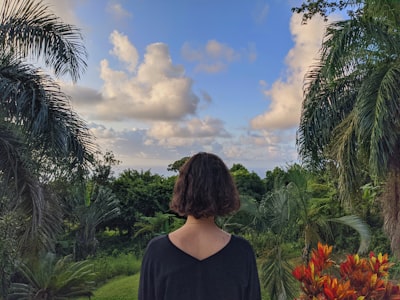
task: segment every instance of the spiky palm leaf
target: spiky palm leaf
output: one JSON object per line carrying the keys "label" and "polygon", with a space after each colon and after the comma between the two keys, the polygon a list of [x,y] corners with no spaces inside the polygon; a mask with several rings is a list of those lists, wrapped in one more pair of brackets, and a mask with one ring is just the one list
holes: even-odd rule
{"label": "spiky palm leaf", "polygon": [[72,216],[75,220],[77,227],[76,237],[77,241],[75,245],[75,254],[78,259],[85,259],[90,254],[95,254],[97,247],[96,231],[101,224],[119,215],[120,211],[118,204],[118,200],[111,190],[103,186],[98,186],[86,195],[87,187],[82,187],[78,188],[68,201],[73,207]]}
{"label": "spiky palm leaf", "polygon": [[70,99],[50,77],[45,75],[31,65],[23,63],[9,55],[1,57],[0,72],[0,108],[5,119],[20,126],[26,134],[29,147],[36,152],[37,158],[44,157],[50,157],[57,159],[71,157],[73,165],[80,164],[88,160],[95,147],[86,124],[70,107]]}
{"label": "spiky palm leaf", "polygon": [[3,170],[0,182],[4,196],[8,199],[5,210],[9,212],[14,212],[23,217],[18,219],[22,220],[19,238],[20,251],[33,254],[43,247],[51,249],[54,236],[61,227],[57,225],[61,222],[60,208],[44,187],[38,180],[36,174],[32,171],[34,162],[32,161],[23,139],[16,128],[10,124],[6,124],[0,121],[0,170]]}
{"label": "spiky palm leaf", "polygon": [[267,259],[263,262],[262,267],[262,282],[264,286],[268,291],[271,299],[283,300],[290,299],[295,299],[297,295],[296,296],[297,287],[296,282],[291,272],[294,267],[289,263],[290,259],[285,253],[279,244],[274,248],[273,248],[269,254]]}
{"label": "spiky palm leaf", "polygon": [[365,254],[368,251],[370,242],[371,233],[368,226],[365,223],[361,218],[355,215],[347,215],[337,218],[332,218],[327,220],[329,221],[339,223],[350,227],[354,229],[359,235],[360,239],[360,243],[359,248],[357,252],[361,254]]}
{"label": "spiky palm leaf", "polygon": [[71,256],[67,256],[56,260],[56,255],[49,253],[41,258],[37,264],[20,264],[19,269],[27,283],[12,283],[9,296],[13,299],[52,299],[57,300],[92,296],[95,285],[93,267],[88,261],[73,262]]}
{"label": "spiky palm leaf", "polygon": [[11,50],[18,58],[25,58],[32,57],[37,60],[43,58],[46,66],[52,68],[57,76],[69,73],[74,82],[78,80],[82,71],[86,69],[86,64],[85,60],[87,55],[86,49],[82,43],[82,37],[79,29],[69,24],[65,24],[57,16],[53,14],[48,6],[43,1],[25,0],[4,0],[1,10],[0,21],[0,48]]}

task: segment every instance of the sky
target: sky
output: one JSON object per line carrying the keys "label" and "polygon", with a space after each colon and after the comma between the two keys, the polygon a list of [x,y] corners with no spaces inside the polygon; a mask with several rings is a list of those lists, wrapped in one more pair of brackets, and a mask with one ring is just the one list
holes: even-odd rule
{"label": "sky", "polygon": [[300,4],[298,0],[75,0],[45,0],[51,10],[64,21],[80,28],[88,54],[87,69],[78,82],[73,84],[67,77],[58,79],[63,91],[71,97],[72,107],[87,123],[103,153],[110,150],[120,162],[117,172],[127,169],[141,170],[168,176],[173,174],[167,171],[168,165],[184,157],[203,151],[215,153],[223,159],[229,168],[234,164],[240,164],[264,178],[266,171],[279,167],[284,168],[299,161],[296,145],[296,135],[301,113],[303,78],[306,72],[317,59],[326,23],[316,17],[306,25],[301,25],[301,16],[291,12],[291,8]]}

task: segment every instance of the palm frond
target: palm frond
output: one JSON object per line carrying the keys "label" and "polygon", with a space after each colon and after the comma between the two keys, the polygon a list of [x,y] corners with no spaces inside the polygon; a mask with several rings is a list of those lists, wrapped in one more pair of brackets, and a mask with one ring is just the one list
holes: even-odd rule
{"label": "palm frond", "polygon": [[31,215],[32,222],[31,225],[33,231],[36,231],[42,220],[42,214],[44,206],[44,198],[43,191],[34,174],[32,174],[28,165],[27,166],[28,161],[26,156],[21,155],[21,153],[25,153],[26,149],[23,140],[18,134],[16,130],[12,130],[10,126],[5,125],[4,123],[0,122],[0,169],[3,175],[2,178],[4,183],[10,190],[10,194],[12,201],[10,208],[13,210],[22,205],[28,208]]}
{"label": "palm frond", "polygon": [[10,49],[15,53],[24,58],[31,56],[37,58],[43,57],[45,65],[52,68],[57,76],[69,73],[73,81],[77,81],[80,77],[80,73],[86,69],[86,61],[87,53],[83,43],[81,34],[77,27],[63,23],[57,16],[53,14],[49,8],[43,1],[25,0],[4,0],[1,12],[0,25],[0,47]]}
{"label": "palm frond", "polygon": [[360,237],[360,245],[358,251],[358,253],[363,254],[367,252],[370,243],[371,237],[371,233],[367,224],[359,217],[355,215],[347,215],[337,218],[333,218],[329,219],[329,221],[343,224],[352,228],[357,231]]}
{"label": "palm frond", "polygon": [[395,133],[398,132],[400,127],[397,121],[400,111],[400,105],[398,101],[400,94],[399,88],[400,82],[399,78],[400,74],[400,60],[396,60],[395,62],[386,64],[376,68],[369,74],[361,88],[359,94],[356,108],[358,111],[360,125],[359,126],[359,140],[368,156],[371,175],[378,178],[383,178],[390,167],[390,163],[397,160],[395,157],[398,150],[399,138]]}
{"label": "palm frond", "polygon": [[[48,193],[39,181],[36,173],[32,172],[34,164],[31,157],[27,155],[27,149],[23,138],[16,127],[0,122],[0,170],[2,173],[2,184],[8,192],[10,201],[7,210],[14,211],[24,216],[23,228],[22,233],[19,237],[19,245],[22,252],[33,254],[42,249],[50,250],[53,245],[53,239],[59,227],[61,217],[59,211],[57,203],[53,201],[54,197]],[[37,251],[34,250],[36,244]]]}
{"label": "palm frond", "polygon": [[73,262],[70,256],[63,257],[57,260],[56,256],[52,253],[48,253],[44,256],[35,264],[30,264],[20,263],[18,267],[26,282],[27,283],[20,283],[16,282],[11,285],[10,297],[18,297],[18,299],[39,299],[51,297],[55,299],[65,299],[75,297],[92,296],[95,285],[93,267],[88,261],[83,261]]}
{"label": "palm frond", "polygon": [[268,256],[268,258],[262,265],[262,282],[264,286],[267,290],[272,300],[273,299],[283,300],[288,299],[295,299],[297,295],[296,296],[297,287],[296,282],[291,272],[294,267],[290,265],[288,258],[283,251],[280,246],[276,246]]}
{"label": "palm frond", "polygon": [[269,209],[269,211],[273,213],[269,215],[270,226],[272,231],[276,234],[281,234],[288,226],[290,222],[291,218],[291,209],[290,196],[286,188],[284,187],[272,192],[267,200]]}
{"label": "palm frond", "polygon": [[81,164],[90,160],[91,155],[96,149],[93,139],[85,122],[71,109],[69,97],[62,92],[57,84],[50,77],[43,74],[38,70],[29,65],[23,63],[8,55],[2,57],[3,61],[0,65],[0,88],[3,92],[0,94],[1,108],[4,116],[10,121],[23,127],[28,134],[29,144],[32,149],[36,149],[38,157],[45,156],[55,158],[62,158],[69,157],[74,158],[73,164]]}
{"label": "palm frond", "polygon": [[333,83],[328,83],[326,79],[321,65],[316,65],[306,74],[304,91],[305,91],[300,124],[297,133],[297,144],[300,156],[311,165],[319,166],[317,165],[327,159],[325,151],[332,139],[332,133],[339,124],[346,118],[353,108],[356,98],[359,81],[355,79],[349,83],[347,80],[338,80]]}
{"label": "palm frond", "polygon": [[351,112],[341,124],[337,126],[332,134],[332,141],[329,147],[328,154],[337,164],[339,176],[339,185],[340,197],[344,204],[351,204],[352,196],[360,185],[361,176],[359,176],[358,158],[359,158],[357,151],[358,150],[357,137],[357,122],[355,113]]}

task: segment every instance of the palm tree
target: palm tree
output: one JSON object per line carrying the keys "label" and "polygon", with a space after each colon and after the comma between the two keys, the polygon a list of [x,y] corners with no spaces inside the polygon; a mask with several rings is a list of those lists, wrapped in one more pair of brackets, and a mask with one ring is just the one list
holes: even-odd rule
{"label": "palm tree", "polygon": [[293,216],[291,212],[294,204],[290,197],[288,190],[284,187],[274,189],[260,204],[261,216],[268,216],[269,225],[269,229],[272,233],[272,248],[266,253],[266,257],[261,266],[261,280],[263,285],[267,290],[271,299],[276,299],[280,300],[287,299],[295,299],[297,288],[294,278],[291,273],[293,266],[289,263],[292,258],[283,246],[289,232],[293,230],[292,224]]}
{"label": "palm tree", "polygon": [[398,220],[400,197],[398,193],[400,186],[400,125],[399,121],[400,111],[400,55],[400,2],[388,0],[364,0],[358,11],[347,20],[331,23],[327,28],[318,64],[314,65],[306,75],[303,106],[297,141],[301,157],[306,161],[316,164],[330,163],[337,169],[339,178],[339,187],[343,200],[349,202],[360,196],[361,186],[371,181],[386,184],[381,198],[383,206],[384,226],[389,236],[394,254],[400,258],[400,224]]}
{"label": "palm tree", "polygon": [[38,68],[23,61],[29,57],[43,58],[46,65],[53,68],[56,76],[70,73],[73,80],[77,80],[86,66],[83,58],[86,54],[79,32],[76,28],[61,22],[41,1],[25,0],[12,1],[4,0],[0,20],[0,125],[2,129],[0,139],[0,169],[2,173],[2,184],[9,189],[15,186],[12,202],[14,206],[31,212],[32,229],[37,228],[42,219],[45,197],[39,178],[47,172],[66,166],[71,170],[88,162],[94,149],[88,129],[84,121],[70,108],[68,96],[63,93],[52,77],[45,74]]}
{"label": "palm tree", "polygon": [[96,238],[98,227],[108,220],[112,219],[119,215],[120,211],[118,204],[119,201],[113,193],[111,189],[103,186],[98,186],[89,182],[85,187],[78,189],[75,195],[72,195],[73,198],[68,200],[69,205],[73,206],[71,219],[72,218],[76,226],[76,239],[74,247],[74,255],[76,260],[85,259],[90,255],[95,255],[98,245],[98,241]]}
{"label": "palm tree", "polygon": [[58,259],[53,253],[47,253],[36,265],[31,265],[20,263],[19,270],[24,278],[24,282],[12,283],[10,291],[10,299],[35,299],[39,300],[44,299],[52,300],[61,299],[76,299],[80,297],[91,297],[95,288],[95,283],[94,278],[96,274],[93,271],[93,266],[87,261],[74,262],[71,255]]}
{"label": "palm tree", "polygon": [[[72,174],[76,171],[87,167],[95,148],[86,123],[71,109],[69,97],[63,93],[53,77],[47,74],[38,67],[28,62],[29,58],[42,63],[57,77],[68,74],[74,82],[79,79],[80,75],[86,68],[86,50],[79,30],[73,26],[61,22],[42,1],[28,0],[3,0],[0,14],[0,188],[2,207],[0,216],[13,215],[18,220],[15,245],[19,251],[32,254],[37,253],[39,248],[50,248],[61,215],[57,200],[46,188],[45,184],[49,179],[60,174]],[[9,231],[1,234],[10,237],[15,233]]]}

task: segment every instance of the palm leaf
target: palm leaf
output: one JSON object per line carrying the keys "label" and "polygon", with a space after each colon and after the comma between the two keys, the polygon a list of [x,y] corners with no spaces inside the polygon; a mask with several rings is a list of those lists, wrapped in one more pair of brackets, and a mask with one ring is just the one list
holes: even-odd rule
{"label": "palm leaf", "polygon": [[330,221],[343,224],[352,228],[358,232],[360,237],[360,245],[357,253],[364,254],[368,249],[371,237],[371,234],[368,226],[362,219],[357,216],[353,215],[346,215],[348,216],[344,216],[337,218],[332,218],[328,220]]}
{"label": "palm leaf", "polygon": [[48,76],[44,75],[38,70],[29,65],[22,63],[11,56],[7,55],[2,57],[3,61],[0,65],[0,88],[2,92],[0,96],[1,109],[5,118],[20,126],[27,132],[28,144],[31,148],[36,150],[38,158],[43,157],[62,158],[71,157],[73,164],[83,163],[91,158],[91,154],[96,150],[93,140],[85,123],[70,107],[69,97],[62,92],[57,84]]}
{"label": "palm leaf", "polygon": [[56,256],[52,253],[47,253],[43,258],[42,256],[37,264],[27,264],[21,263],[18,267],[25,280],[28,283],[12,283],[10,291],[10,296],[20,299],[41,299],[49,297],[49,295],[55,299],[66,299],[73,297],[92,296],[95,285],[93,267],[88,261],[73,262],[70,255],[56,260]]}
{"label": "palm leaf", "polygon": [[262,281],[264,286],[267,290],[269,294],[271,299],[285,300],[286,299],[295,299],[297,288],[296,282],[291,272],[293,268],[288,261],[289,261],[288,257],[285,257],[285,254],[280,247],[281,246],[276,246],[268,256],[268,258],[262,265]]}
{"label": "palm leaf", "polygon": [[[31,172],[30,162],[30,158],[25,155],[26,149],[23,140],[16,130],[9,125],[4,124],[0,122],[0,169],[3,175],[2,181],[8,192],[10,197],[9,209],[20,212],[29,218],[25,218],[25,229],[20,242],[22,249],[40,236],[39,240],[42,240],[49,247],[49,240],[53,235],[56,223],[51,219],[52,226],[46,228],[45,221],[50,211],[46,211],[46,203],[44,191],[35,174]],[[46,235],[49,239],[45,239]]]}
{"label": "palm leaf", "polygon": [[356,108],[358,111],[360,125],[359,136],[358,138],[369,158],[369,165],[372,174],[379,178],[383,178],[389,168],[393,158],[393,154],[397,152],[399,140],[398,136],[392,133],[399,132],[399,124],[395,121],[400,113],[400,107],[398,100],[400,97],[399,87],[400,83],[399,77],[400,73],[400,59],[392,63],[385,64],[380,67],[375,68],[366,79],[360,90]]}
{"label": "palm leaf", "polygon": [[19,56],[26,58],[30,56],[38,59],[43,56],[45,65],[52,68],[57,76],[69,73],[74,82],[78,80],[81,72],[86,68],[86,64],[85,59],[87,55],[86,50],[82,41],[82,37],[78,29],[71,25],[63,23],[57,16],[53,14],[49,8],[43,1],[25,0],[4,0],[1,12],[0,25],[0,47],[10,49]]}

